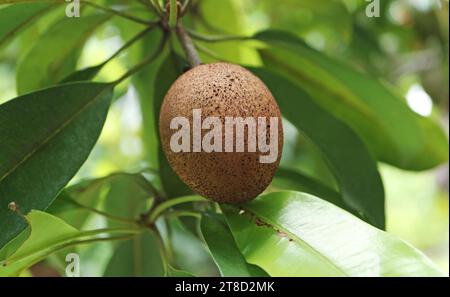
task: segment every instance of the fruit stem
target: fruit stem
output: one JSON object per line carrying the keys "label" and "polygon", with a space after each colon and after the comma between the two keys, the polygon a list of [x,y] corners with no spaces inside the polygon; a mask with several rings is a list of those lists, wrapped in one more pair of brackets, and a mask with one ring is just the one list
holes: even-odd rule
{"label": "fruit stem", "polygon": [[193,68],[200,65],[201,61],[199,55],[191,38],[187,33],[183,25],[181,20],[179,20],[178,24],[175,29],[176,29],[176,33],[181,44],[186,54],[188,61],[192,68]]}

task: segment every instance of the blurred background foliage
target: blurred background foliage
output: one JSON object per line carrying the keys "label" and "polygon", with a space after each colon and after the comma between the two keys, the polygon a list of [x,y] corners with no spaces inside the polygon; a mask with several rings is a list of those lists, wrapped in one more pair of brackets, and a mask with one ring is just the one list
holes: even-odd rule
{"label": "blurred background foliage", "polygon": [[[344,60],[394,86],[400,91],[412,110],[425,117],[433,117],[448,129],[448,63],[449,43],[448,1],[432,0],[382,0],[381,18],[368,18],[365,14],[367,2],[363,0],[344,0],[340,1],[320,0],[198,0],[194,2],[185,25],[198,31],[213,34],[250,35],[267,28],[283,29],[301,37],[311,46],[339,60]],[[448,164],[436,169],[423,172],[411,172],[398,169],[385,164],[379,164],[386,192],[387,231],[399,236],[423,251],[445,271],[449,272],[449,207]],[[105,176],[118,171],[132,172],[157,166],[156,161],[148,158],[146,153],[151,147],[152,127],[145,127],[146,108],[139,96],[138,89],[146,86],[131,84],[126,88],[120,88],[116,100],[109,113],[105,127],[93,152],[72,183],[88,178]],[[58,8],[26,30],[21,36],[0,49],[0,104],[16,96],[16,68],[38,36],[64,14],[63,9]],[[77,68],[79,69],[101,63],[116,51],[136,31],[135,26],[140,26],[121,19],[116,18],[105,24],[85,43]],[[329,181],[330,186],[334,186],[333,178],[313,147],[305,141],[293,125],[285,121],[285,149],[282,162],[310,176]],[[178,226],[174,253],[181,262],[180,267],[200,275],[218,274],[202,243],[189,232]],[[212,54],[246,65],[261,65],[261,60],[252,41],[247,43],[234,41],[220,44],[199,43],[203,62],[216,61]],[[105,269],[112,272],[115,267],[105,267],[112,253],[111,246],[102,242],[88,247],[81,247],[85,275],[101,275]],[[114,60],[103,69],[97,79],[101,81],[111,81],[137,62],[145,47],[138,43],[127,53]],[[152,15],[130,0],[130,13],[151,19]],[[95,216],[87,223],[97,227],[102,225],[101,219]],[[123,246],[121,250],[123,260],[131,247]],[[120,1],[104,0],[98,1],[112,5]],[[183,250],[175,249],[184,246]]]}

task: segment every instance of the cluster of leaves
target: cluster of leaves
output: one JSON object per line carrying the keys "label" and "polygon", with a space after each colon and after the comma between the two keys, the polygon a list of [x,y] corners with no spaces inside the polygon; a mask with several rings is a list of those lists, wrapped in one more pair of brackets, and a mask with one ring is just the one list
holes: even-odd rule
{"label": "cluster of leaves", "polygon": [[[285,119],[295,126],[324,164],[332,181],[314,179],[286,165],[279,169],[269,191],[252,202],[239,206],[217,205],[191,193],[170,168],[158,143],[157,126],[158,113],[164,95],[175,80],[188,66],[180,43],[171,27],[177,22],[160,1],[82,1],[82,18],[67,19],[62,9],[67,4],[63,1],[0,0],[0,4],[9,4],[0,8],[0,46],[19,41],[24,46],[29,47],[25,28],[41,23],[46,28],[34,45],[30,47],[17,67],[17,97],[0,105],[0,276],[17,275],[47,257],[57,267],[63,267],[65,253],[79,250],[83,244],[108,243],[112,255],[101,265],[103,275],[188,276],[216,273],[202,270],[188,262],[190,253],[180,242],[180,238],[190,241],[209,261],[213,260],[221,276],[398,276],[441,275],[440,271],[418,250],[384,231],[385,225],[384,189],[377,166],[377,160],[406,170],[427,170],[448,160],[448,140],[440,127],[429,118],[420,117],[409,109],[402,98],[380,81],[310,47],[299,38],[286,32],[269,30],[247,37],[225,35],[212,25],[216,21],[236,35],[238,19],[231,0],[203,0],[182,2],[180,14],[190,36],[194,40],[204,62],[225,61],[239,62],[239,51],[257,51],[262,65],[247,67],[265,82],[275,96]],[[151,169],[136,173],[119,173],[66,187],[90,154],[99,136],[112,103],[128,85],[135,85],[141,102],[146,159]],[[101,64],[76,71],[81,49],[89,37],[106,24],[116,27],[127,42],[112,56]],[[125,51],[134,67],[111,82],[93,82],[103,68]],[[102,220],[103,229],[88,228],[93,218]],[[228,17],[221,20],[216,11]]]}

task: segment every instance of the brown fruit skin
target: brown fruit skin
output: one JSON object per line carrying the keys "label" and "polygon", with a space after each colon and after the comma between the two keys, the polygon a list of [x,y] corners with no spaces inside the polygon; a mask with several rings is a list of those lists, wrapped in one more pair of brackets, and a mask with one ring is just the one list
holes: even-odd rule
{"label": "brown fruit skin", "polygon": [[[238,204],[252,200],[265,190],[272,180],[281,158],[283,143],[283,130],[280,110],[272,94],[263,82],[249,71],[240,66],[226,63],[218,63],[198,66],[185,73],[172,85],[163,102],[160,115],[160,134],[162,146],[169,163],[178,176],[196,193],[220,203]],[[278,157],[276,162],[268,164],[259,163],[261,152],[249,153],[204,152],[192,153],[192,109],[202,109],[202,122],[206,117],[213,116],[220,117],[222,121],[222,131],[225,131],[224,122],[226,116],[239,117],[266,117],[268,126],[270,117],[278,117]],[[191,153],[174,153],[170,148],[170,137],[177,131],[169,129],[171,120],[178,116],[186,117],[191,122]],[[208,132],[202,129],[202,137]],[[247,136],[245,142],[245,151],[247,151]]]}

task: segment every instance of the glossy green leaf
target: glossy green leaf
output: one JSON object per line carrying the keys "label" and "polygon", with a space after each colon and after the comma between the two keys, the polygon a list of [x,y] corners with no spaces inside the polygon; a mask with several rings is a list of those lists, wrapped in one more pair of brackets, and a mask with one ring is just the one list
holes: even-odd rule
{"label": "glossy green leaf", "polygon": [[353,131],[348,126],[314,103],[309,95],[293,83],[279,76],[262,69],[250,69],[264,81],[274,95],[280,107],[283,116],[293,124],[303,133],[305,137],[312,141],[321,152],[324,159],[335,176],[343,198],[347,206],[362,213],[369,222],[379,228],[385,228],[384,191],[382,181],[377,169],[377,165],[365,145]]}
{"label": "glossy green leaf", "polygon": [[230,206],[223,206],[228,222],[238,245],[248,262],[260,266],[272,276],[439,276],[443,275],[425,255],[410,245],[392,235],[371,226],[339,208],[323,200],[305,193],[293,192],[279,192],[262,196],[251,202],[244,205],[240,209]]}
{"label": "glossy green leaf", "polygon": [[[97,238],[98,235],[109,233],[104,230],[95,230],[82,232],[64,222],[60,219],[49,214],[42,212],[33,210],[25,217],[31,228],[31,232],[29,236],[20,247],[5,260],[0,262],[0,276],[17,276],[24,270],[55,252],[64,248],[81,243],[85,240],[91,240]],[[110,233],[128,233],[120,229],[115,231],[110,231]],[[138,232],[138,230],[129,233],[133,234]]]}
{"label": "glossy green leaf", "polygon": [[168,274],[167,276],[172,277],[194,277],[196,276],[188,272],[180,270],[174,269],[176,268],[169,267]]}
{"label": "glossy green leaf", "polygon": [[[216,265],[203,241],[198,234],[199,229],[195,227],[196,231],[189,230],[185,224],[177,217],[172,217],[158,221],[159,225],[158,227],[165,241],[168,250],[172,256],[172,262],[176,268],[199,277],[212,276],[216,276],[220,275]],[[163,227],[165,223],[166,228]]]}
{"label": "glossy green leaf", "polygon": [[21,30],[28,26],[40,16],[47,12],[51,6],[45,3],[23,3],[21,4],[13,5],[0,9],[0,47],[10,40],[12,38]]}
{"label": "glossy green leaf", "polygon": [[111,16],[107,15],[94,14],[75,19],[69,18],[65,18],[56,23],[49,28],[38,41],[36,45],[32,47],[25,57],[19,64],[17,72],[17,85],[18,93],[22,94],[55,84],[74,71],[76,64],[76,56],[78,52],[83,46],[85,42],[92,33],[96,29],[107,20]]}
{"label": "glossy green leaf", "polygon": [[[140,174],[120,174],[111,177],[106,185],[108,187],[108,191],[104,198],[103,204],[101,209],[116,216],[132,220],[138,220],[141,214],[145,213],[149,208],[150,200],[155,198],[155,188]],[[112,220],[108,220],[108,226],[112,227],[124,225],[123,223]]]}
{"label": "glossy green leaf", "polygon": [[292,169],[283,168],[279,168],[276,173],[274,179],[271,186],[278,190],[290,190],[309,193],[315,196],[320,197],[325,200],[350,212],[354,211],[348,205],[343,199],[341,194],[333,189],[327,186],[322,184],[321,182]]}
{"label": "glossy green leaf", "polygon": [[48,250],[56,244],[64,242],[79,235],[79,231],[73,227],[64,223],[62,220],[44,213],[36,211],[31,211],[27,216],[28,221],[32,227],[32,231],[30,235],[23,245],[14,253],[4,261],[0,267],[0,275],[5,276],[17,275],[23,270],[35,263],[49,254]]}
{"label": "glossy green leaf", "polygon": [[104,65],[102,64],[100,65],[94,66],[79,70],[69,75],[60,82],[63,83],[74,82],[79,81],[87,81],[91,80],[97,75]]}
{"label": "glossy green leaf", "polygon": [[[149,164],[153,168],[158,168],[159,164],[158,161],[159,141],[157,129],[157,122],[158,120],[157,115],[160,111],[155,111],[154,107],[155,97],[155,90],[157,79],[157,75],[163,61],[165,61],[165,55],[162,55],[153,62],[151,66],[146,68],[133,77],[133,83],[136,87],[140,103],[143,122],[143,140],[145,151],[145,156]],[[150,52],[155,52],[162,37],[160,30],[155,31],[150,33],[148,37],[144,41],[142,47],[142,52],[139,57],[139,59],[143,59]]]}
{"label": "glossy green leaf", "polygon": [[[86,223],[94,214],[90,209],[95,209],[112,215],[118,218],[123,218],[132,221],[137,221],[140,215],[148,209],[150,201],[154,196],[156,190],[150,182],[140,173],[127,173],[119,172],[104,177],[90,180],[86,180],[69,187],[62,192],[47,211],[57,216],[78,229],[82,229]],[[125,221],[120,221],[107,219],[107,225],[110,227],[117,227],[130,224]]]}
{"label": "glossy green leaf", "polygon": [[266,31],[255,35],[256,39],[266,42],[270,47],[261,51],[265,66],[284,75],[307,90],[320,105],[353,128],[365,141],[374,152],[380,160],[404,169],[415,170],[429,169],[448,160],[448,141],[443,131],[432,120],[421,117],[408,108],[404,100],[376,79],[355,70],[351,67],[310,48],[302,41],[296,37],[285,32],[271,31]]}
{"label": "glossy green leaf", "polygon": [[[160,67],[155,84],[155,100],[154,102],[155,118],[157,122],[157,129],[158,141],[159,139],[159,115],[163,100],[171,86],[175,81],[183,72],[184,61],[173,53],[171,53]],[[158,153],[160,174],[164,190],[169,197],[177,197],[191,194],[192,192],[181,180],[172,169],[168,162],[164,153],[162,150],[162,146],[160,144]]]}
{"label": "glossy green leaf", "polygon": [[321,36],[315,40],[319,40],[318,45],[327,49],[335,49],[344,42],[347,43],[352,39],[352,16],[345,5],[344,1],[334,0],[284,0],[282,5],[277,5],[277,3],[272,1],[258,1],[258,4],[264,8],[264,11],[270,11],[270,27],[274,29],[286,30],[300,36],[306,37]]}
{"label": "glossy green leaf", "polygon": [[75,185],[63,190],[57,197],[55,200],[46,211],[51,214],[63,219],[64,221],[78,229],[82,229],[86,222],[93,214],[92,212],[84,208],[81,208],[73,203],[72,200],[87,207],[98,209],[99,206],[105,195],[104,184],[100,183],[91,183],[87,181]]}
{"label": "glossy green leaf", "polygon": [[[244,13],[242,5],[242,1],[238,0],[216,1],[218,0],[204,0],[199,4],[199,9],[203,17],[196,22],[195,29],[204,33],[241,35],[246,33],[244,21],[241,15]],[[242,43],[238,41],[232,41],[224,43],[207,44],[208,48],[212,50],[220,56],[226,57],[230,61],[237,63],[242,62],[246,49]],[[202,57],[205,63],[211,62],[210,57],[206,56]]]}
{"label": "glossy green leaf", "polygon": [[75,174],[87,158],[98,138],[103,127],[110,104],[113,86],[109,84],[91,83],[75,83],[50,88],[18,97],[0,105],[0,138],[2,142],[0,149],[0,221],[5,222],[0,233],[0,247],[2,247],[27,226],[22,219],[7,209],[9,202],[14,201],[18,204],[22,212],[26,213],[32,209],[43,210],[47,208],[56,196]]}
{"label": "glossy green leaf", "polygon": [[27,228],[24,230],[17,236],[2,248],[0,250],[0,261],[4,261],[5,260],[17,250],[30,235],[31,230],[29,229],[31,228]]}
{"label": "glossy green leaf", "polygon": [[[141,213],[144,213],[150,207],[153,190],[149,188],[153,186],[139,173],[134,174],[119,172],[101,178],[86,180],[65,189],[55,200],[46,211],[62,219],[69,224],[80,230],[88,230],[93,228],[93,222],[102,222],[102,226],[110,228],[127,228],[137,226],[133,223],[138,220]],[[79,253],[81,258],[85,255],[88,257],[96,257],[94,254],[99,253],[95,261],[99,264],[94,268],[90,268],[82,271],[82,275],[91,276],[101,276],[110,260],[110,256],[109,252],[113,251],[117,248],[118,242],[112,242],[88,247],[73,247],[69,250],[64,250],[60,252],[52,258],[60,266],[65,267],[65,257],[68,253],[73,252]],[[102,247],[108,252],[101,251]]]}
{"label": "glossy green leaf", "polygon": [[228,277],[240,277],[263,276],[268,276],[263,270],[258,267],[249,267],[249,265],[239,250],[229,229],[223,217],[219,216],[220,215],[206,213],[202,216],[201,223],[201,227],[202,233],[214,260],[220,270],[221,276]]}
{"label": "glossy green leaf", "polygon": [[117,247],[105,271],[104,276],[111,277],[121,277],[144,276],[149,277],[164,276],[164,268],[161,259],[157,239],[153,233],[146,231],[142,235],[134,237],[133,239],[122,243]]}

